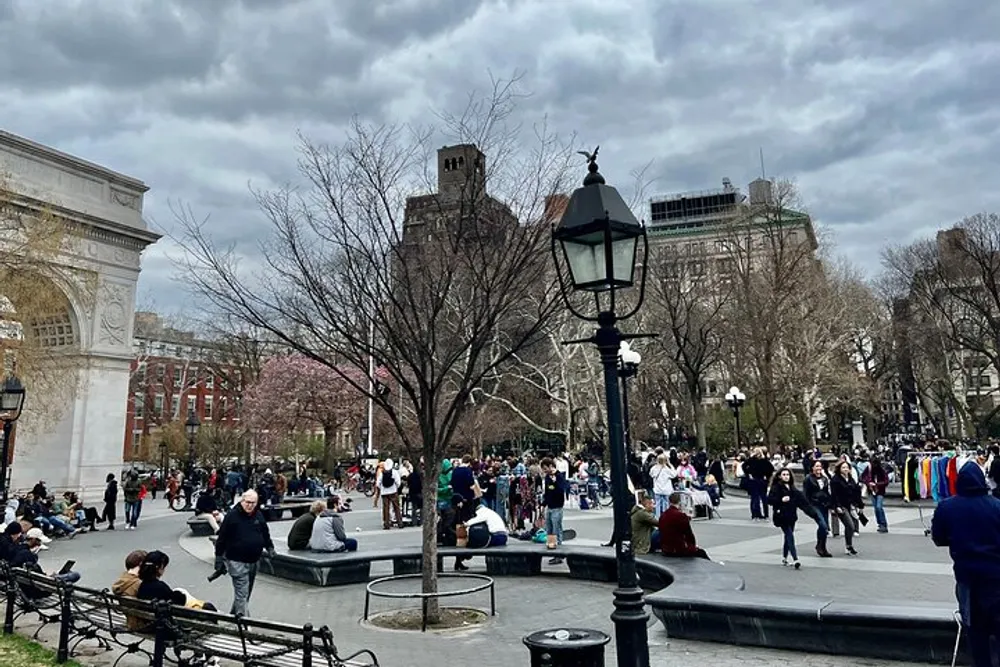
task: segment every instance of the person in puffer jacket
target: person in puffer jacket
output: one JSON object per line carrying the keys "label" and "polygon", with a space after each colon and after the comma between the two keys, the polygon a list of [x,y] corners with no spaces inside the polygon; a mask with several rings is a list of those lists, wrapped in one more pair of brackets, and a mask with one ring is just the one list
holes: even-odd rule
{"label": "person in puffer jacket", "polygon": [[342,517],[339,513],[340,507],[340,497],[335,495],[327,499],[327,510],[320,514],[315,520],[309,542],[309,548],[314,551],[321,552],[333,552],[356,551],[359,543],[354,539],[347,537]]}
{"label": "person in puffer jacket", "polygon": [[15,499],[9,499],[6,504],[4,516],[4,527],[16,521],[16,514],[19,507],[19,502]]}

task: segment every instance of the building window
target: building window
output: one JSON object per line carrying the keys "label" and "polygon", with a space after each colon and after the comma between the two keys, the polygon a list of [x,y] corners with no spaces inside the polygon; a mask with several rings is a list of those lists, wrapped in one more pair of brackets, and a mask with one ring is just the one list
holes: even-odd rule
{"label": "building window", "polygon": [[171,413],[170,417],[173,418],[179,416],[180,396],[178,395],[173,395],[171,403]]}
{"label": "building window", "polygon": [[132,434],[132,439],[131,450],[133,457],[138,456],[140,452],[142,434],[142,430],[134,430]]}
{"label": "building window", "polygon": [[156,376],[157,382],[161,383],[164,381],[165,373],[165,369],[164,364],[160,363],[156,365]]}
{"label": "building window", "polygon": [[214,401],[212,396],[206,396],[204,399],[204,420],[213,420],[213,406]]}
{"label": "building window", "polygon": [[156,394],[154,398],[154,414],[161,417],[163,416],[164,404],[164,394]]}
{"label": "building window", "polygon": [[196,406],[196,395],[189,395],[187,398],[187,409],[188,413],[194,411]]}
{"label": "building window", "polygon": [[136,379],[139,384],[145,384],[146,378],[146,362],[142,362],[138,364],[136,371]]}
{"label": "building window", "polygon": [[198,382],[199,378],[199,369],[197,366],[193,366],[188,369],[187,377],[190,378],[189,383],[192,386],[196,386]]}
{"label": "building window", "polygon": [[207,371],[205,378],[205,388],[210,390],[214,389],[214,375],[211,371]]}
{"label": "building window", "polygon": [[139,393],[134,393],[134,414],[136,420],[142,420],[144,413],[144,398],[143,394]]}
{"label": "building window", "polygon": [[182,372],[180,366],[174,366],[172,370],[173,384],[174,388],[177,389],[181,388],[182,384]]}

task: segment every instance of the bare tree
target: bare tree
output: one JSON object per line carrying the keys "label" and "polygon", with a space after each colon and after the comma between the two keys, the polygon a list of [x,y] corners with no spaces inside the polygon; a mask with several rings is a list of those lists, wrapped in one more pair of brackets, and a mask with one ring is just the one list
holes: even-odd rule
{"label": "bare tree", "polygon": [[4,376],[15,372],[32,391],[24,409],[30,427],[43,427],[58,420],[78,389],[78,374],[84,359],[79,355],[80,343],[78,332],[74,332],[70,314],[71,306],[62,288],[73,284],[84,307],[91,306],[96,298],[97,277],[94,273],[72,272],[61,263],[74,247],[68,223],[39,202],[42,196],[20,190],[8,174],[0,172],[0,300],[0,318],[4,323],[0,338]]}
{"label": "bare tree", "polygon": [[[458,145],[440,155],[436,193],[427,169],[432,133],[393,125],[373,126],[355,120],[341,144],[327,145],[302,138],[300,167],[308,186],[254,193],[273,233],[262,245],[263,266],[252,273],[241,266],[234,250],[215,246],[207,227],[187,213],[182,216],[186,254],[180,265],[198,295],[219,313],[268,333],[274,340],[334,370],[358,391],[370,397],[392,424],[411,456],[424,456],[424,480],[434,479],[472,394],[494,367],[536,341],[559,304],[548,266],[549,227],[541,223],[545,196],[563,190],[563,176],[570,152],[540,125],[533,128],[533,149],[522,150],[520,128],[510,122],[518,95],[516,81],[497,81],[485,96],[473,95],[460,116],[442,115],[443,129]],[[424,498],[423,591],[436,592],[436,485],[427,483]],[[371,360],[390,375],[398,396],[372,391]],[[507,337],[506,353],[492,356],[487,351],[500,330]],[[407,427],[401,403],[415,416],[417,432]],[[532,308],[525,306],[527,295],[542,293]],[[436,621],[439,607],[431,605],[431,618]],[[417,187],[433,194],[412,196]]]}
{"label": "bare tree", "polygon": [[787,333],[808,314],[810,307],[808,286],[815,283],[819,267],[816,252],[819,246],[808,215],[803,213],[796,186],[788,181],[776,181],[762,198],[743,207],[729,220],[723,250],[733,276],[731,296],[726,320],[727,362],[734,378],[742,378],[766,444],[770,447],[776,446],[779,422],[801,411],[801,389],[786,381],[790,376]]}
{"label": "bare tree", "polygon": [[651,286],[649,306],[646,311],[644,324],[661,334],[654,339],[653,348],[670,360],[670,365],[681,377],[681,385],[690,410],[700,450],[707,447],[704,404],[704,385],[710,371],[718,366],[723,348],[721,327],[732,289],[732,283],[727,266],[711,259],[705,252],[687,253],[674,246],[664,246],[657,249],[654,260],[656,279]]}
{"label": "bare tree", "polygon": [[989,372],[1000,377],[1000,226],[1000,214],[980,213],[965,218],[953,229],[940,232],[936,241],[921,240],[907,246],[891,248],[884,253],[884,265],[908,303],[913,337],[918,343],[936,350],[936,355],[914,364],[930,371],[924,381],[936,395],[943,425],[948,421],[943,408],[950,405],[964,424],[969,435],[977,434],[1000,414],[1000,403],[994,399],[995,386],[983,386],[982,378]]}

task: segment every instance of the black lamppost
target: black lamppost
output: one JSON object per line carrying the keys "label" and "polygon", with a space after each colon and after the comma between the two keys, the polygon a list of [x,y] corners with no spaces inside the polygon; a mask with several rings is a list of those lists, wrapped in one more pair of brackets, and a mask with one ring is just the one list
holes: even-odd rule
{"label": "black lamppost", "polygon": [[187,471],[185,477],[186,483],[193,484],[193,478],[195,467],[195,445],[196,439],[200,426],[200,422],[194,410],[189,410],[188,417],[185,426],[189,446],[187,466]]}
{"label": "black lamppost", "polygon": [[746,398],[745,394],[735,385],[729,388],[729,392],[724,396],[727,403],[733,411],[735,420],[735,439],[736,451],[739,451],[741,444],[740,408],[744,405]]}
{"label": "black lamppost", "polygon": [[[649,667],[647,632],[648,613],[644,609],[643,590],[638,586],[628,513],[631,503],[626,474],[618,363],[622,339],[636,336],[623,336],[617,328],[616,323],[635,314],[642,303],[645,280],[645,269],[641,280],[639,298],[626,315],[616,313],[616,291],[634,285],[638,243],[641,238],[647,257],[648,247],[644,227],[634,216],[616,189],[606,185],[598,170],[596,150],[588,156],[588,173],[581,187],[573,192],[558,226],[553,231],[552,250],[563,296],[567,306],[577,317],[598,323],[594,337],[581,341],[595,344],[599,351],[604,373],[614,510],[615,535],[619,536],[616,552],[618,584],[614,592],[614,611],[611,616],[616,628],[618,667]],[[586,314],[573,304],[573,292],[592,293],[596,314]],[[571,285],[566,285],[566,268]],[[561,265],[559,246],[565,265]]]}
{"label": "black lamppost", "polygon": [[632,349],[627,341],[621,341],[618,359],[618,374],[621,379],[621,388],[623,412],[623,436],[626,453],[630,453],[633,449],[630,428],[630,422],[628,392],[628,379],[633,378],[637,375],[638,369],[641,362],[641,355]]}
{"label": "black lamppost", "polygon": [[369,438],[370,431],[367,424],[363,424],[360,428],[360,437],[361,441],[360,450],[366,455],[370,455]]}
{"label": "black lamppost", "polygon": [[168,476],[167,465],[168,465],[167,458],[167,444],[165,441],[161,441],[159,445],[160,465],[160,484],[165,484]]}
{"label": "black lamppost", "polygon": [[2,484],[2,492],[0,498],[4,503],[8,500],[8,463],[10,456],[10,438],[14,422],[20,417],[26,396],[25,390],[19,379],[11,374],[5,381],[0,391],[0,418],[3,422],[3,437],[0,467],[0,484]]}

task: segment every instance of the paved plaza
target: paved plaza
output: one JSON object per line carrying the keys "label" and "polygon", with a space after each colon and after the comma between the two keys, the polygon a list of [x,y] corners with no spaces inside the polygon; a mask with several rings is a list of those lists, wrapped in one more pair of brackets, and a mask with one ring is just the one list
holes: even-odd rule
{"label": "paved plaza", "polygon": [[[372,647],[385,667],[436,667],[470,661],[482,667],[528,664],[528,654],[520,638],[534,630],[568,625],[599,629],[611,634],[612,586],[560,577],[497,579],[498,616],[480,630],[449,635],[402,633],[373,629],[360,623],[364,600],[364,586],[316,588],[264,576],[259,579],[251,603],[252,615],[297,624],[308,622],[330,625],[343,651]],[[848,559],[836,540],[831,542],[834,559],[811,558],[815,529],[811,521],[801,521],[797,536],[801,544],[803,569],[797,572],[780,566],[781,535],[771,524],[751,523],[744,498],[724,500],[721,520],[694,522],[695,532],[712,557],[743,574],[748,591],[830,596],[861,601],[902,600],[950,605],[955,603],[948,554],[926,539],[915,508],[888,509],[891,532],[886,536],[867,529],[856,543],[861,556]],[[56,543],[42,555],[45,568],[56,569],[68,558],[75,559],[85,586],[108,587],[120,572],[125,553],[134,548],[161,549],[172,558],[164,580],[228,610],[232,592],[227,578],[208,584],[205,577],[212,572],[212,548],[207,538],[188,537],[185,522],[190,514],[170,512],[161,500],[146,504],[138,531],[99,532]],[[806,667],[890,666],[898,663],[821,655],[816,656],[671,640],[651,618],[649,633],[652,666],[665,667],[705,660],[714,667],[772,665],[788,661]],[[360,549],[419,544],[419,529],[381,531],[379,514],[364,497],[355,499],[356,511],[345,515],[346,528],[360,541]],[[611,529],[611,509],[583,512],[568,509],[565,524],[578,530],[578,543],[595,546],[606,539]],[[270,523],[275,540],[283,540],[292,522]],[[470,606],[489,607],[485,594],[467,599]],[[391,564],[375,563],[372,574],[390,574]],[[568,575],[565,566],[542,566],[554,575]],[[373,610],[391,608],[392,602],[373,602]],[[479,558],[471,562],[474,571],[485,567]]]}

